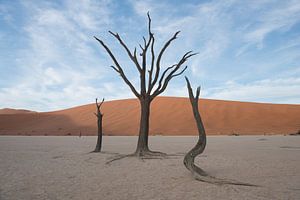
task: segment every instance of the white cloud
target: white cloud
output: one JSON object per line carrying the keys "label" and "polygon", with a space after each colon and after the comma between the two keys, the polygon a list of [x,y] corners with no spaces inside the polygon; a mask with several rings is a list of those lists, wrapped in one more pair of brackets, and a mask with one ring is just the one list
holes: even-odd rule
{"label": "white cloud", "polygon": [[291,38],[291,40],[287,41],[285,41],[287,42],[279,47],[280,48],[274,49],[274,52],[278,52],[285,51],[291,49],[295,47],[300,47],[300,36],[299,36],[295,38]]}
{"label": "white cloud", "polygon": [[63,77],[61,77],[61,75],[51,67],[50,67],[46,69],[44,74],[43,77],[45,79],[44,81],[45,85],[52,85],[59,84],[63,83]]}
{"label": "white cloud", "polygon": [[[259,10],[255,14],[255,18],[256,24],[249,26],[244,33],[244,40],[246,44],[242,46],[236,55],[238,56],[247,50],[250,45],[256,45],[256,47],[260,49],[263,48],[265,38],[270,34],[276,31],[287,32],[294,25],[300,21],[300,5],[299,1],[281,1],[279,2],[272,2],[273,4],[269,5],[269,4],[264,5],[260,8],[255,8]],[[276,3],[276,7],[272,9],[266,10],[265,9],[266,6],[274,6]]]}
{"label": "white cloud", "polygon": [[101,98],[105,97],[105,99],[110,100],[118,99],[123,98],[131,98],[133,97],[126,86],[121,86],[117,83],[106,83],[102,86],[96,88],[88,85],[81,85],[77,83],[73,84],[70,84],[65,87],[61,88],[61,91],[48,90],[44,88],[33,87],[32,85],[16,85],[15,87],[7,88],[1,88],[0,91],[1,107],[20,108],[24,108],[33,110],[38,111],[49,111],[72,107],[81,105],[93,102],[96,97]]}
{"label": "white cloud", "polygon": [[132,1],[132,3],[134,7],[136,13],[142,16],[144,16],[148,11],[152,13],[153,9],[154,11],[154,6],[157,4],[154,4],[149,1],[144,1],[141,0],[137,1]]}
{"label": "white cloud", "polygon": [[[272,102],[281,103],[296,103],[300,104],[300,95],[298,91],[300,91],[300,78],[292,77],[288,78],[266,79],[263,80],[251,82],[244,84],[239,83],[232,81],[226,82],[223,86],[215,88],[211,88],[205,91],[205,97],[207,98],[227,100],[246,101]],[[290,100],[293,99],[293,101]]]}
{"label": "white cloud", "polygon": [[73,0],[68,0],[67,3],[67,7],[70,8],[66,11],[71,19],[79,26],[86,29],[93,30],[99,30],[99,27],[106,25],[111,23],[110,14],[110,12],[108,8],[110,1],[108,0],[97,1],[89,0],[77,0],[75,4]]}
{"label": "white cloud", "polygon": [[[110,93],[114,93],[116,91],[108,91],[98,84],[91,86],[89,82],[93,80],[101,80],[109,71],[102,66],[108,65],[95,50],[92,44],[97,44],[92,37],[96,31],[103,29],[110,23],[109,19],[110,12],[108,8],[108,1],[83,1],[65,1],[58,7],[48,2],[32,3],[34,2],[23,2],[23,6],[30,15],[23,28],[28,42],[28,47],[20,50],[16,60],[18,64],[24,72],[22,79],[16,81],[12,87],[0,89],[1,106],[28,108],[41,111],[83,104],[91,101],[99,95],[108,96],[100,90]],[[109,96],[113,98],[114,94]]]}

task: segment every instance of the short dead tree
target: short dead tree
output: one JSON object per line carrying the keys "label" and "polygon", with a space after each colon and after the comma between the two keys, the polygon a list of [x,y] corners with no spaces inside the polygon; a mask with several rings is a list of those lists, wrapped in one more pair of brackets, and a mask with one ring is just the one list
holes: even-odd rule
{"label": "short dead tree", "polygon": [[201,86],[197,87],[196,93],[194,96],[193,90],[187,77],[185,77],[186,80],[189,97],[190,102],[191,104],[194,117],[196,123],[199,136],[196,144],[185,156],[183,161],[185,166],[193,175],[195,179],[204,182],[221,185],[224,184],[234,185],[247,186],[258,186],[256,185],[226,179],[222,179],[214,177],[205,172],[204,170],[199,167],[195,165],[195,159],[198,155],[202,154],[205,149],[206,145],[206,134],[203,122],[202,123],[201,114],[200,116],[198,105],[200,93],[200,87]]}
{"label": "short dead tree", "polygon": [[101,152],[102,144],[103,127],[102,124],[103,114],[101,112],[101,107],[104,101],[104,97],[101,102],[102,103],[98,103],[97,100],[98,100],[96,97],[96,113],[94,113],[97,118],[97,134],[98,132],[97,143],[95,149],[93,152]]}

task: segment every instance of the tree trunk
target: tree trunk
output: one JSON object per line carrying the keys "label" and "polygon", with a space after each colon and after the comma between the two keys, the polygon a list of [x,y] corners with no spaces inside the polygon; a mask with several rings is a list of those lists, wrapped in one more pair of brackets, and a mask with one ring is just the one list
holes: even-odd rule
{"label": "tree trunk", "polygon": [[206,135],[202,120],[201,119],[198,108],[198,98],[194,99],[190,99],[193,111],[194,118],[196,122],[199,135],[198,141],[196,145],[185,155],[184,160],[184,164],[188,170],[189,170],[193,173],[197,173],[203,176],[206,176],[207,174],[201,168],[197,167],[194,163],[195,157],[202,153],[203,153],[204,150],[206,146]]}
{"label": "tree trunk", "polygon": [[96,147],[94,151],[95,152],[101,152],[102,142],[102,115],[103,114],[99,113],[97,115],[98,134],[98,135]]}
{"label": "tree trunk", "polygon": [[195,157],[202,153],[203,153],[204,150],[206,146],[206,135],[204,126],[199,112],[198,103],[200,92],[200,87],[198,87],[195,96],[194,95],[191,86],[187,77],[185,77],[186,79],[189,96],[189,99],[191,104],[194,117],[197,126],[198,132],[199,135],[197,144],[185,155],[184,160],[184,164],[188,170],[192,172],[194,176],[197,175],[203,176],[207,176],[207,173],[200,168],[195,165],[194,163]]}
{"label": "tree trunk", "polygon": [[148,144],[149,127],[150,111],[150,104],[151,102],[149,98],[144,98],[146,99],[140,99],[141,112],[140,121],[140,126],[138,142],[137,146],[136,151],[135,153],[138,155],[143,155],[144,152],[148,152],[149,151]]}

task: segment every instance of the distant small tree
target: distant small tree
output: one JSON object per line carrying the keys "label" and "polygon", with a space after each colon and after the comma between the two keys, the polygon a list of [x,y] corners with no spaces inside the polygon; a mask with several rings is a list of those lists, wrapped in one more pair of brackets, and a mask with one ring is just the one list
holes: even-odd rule
{"label": "distant small tree", "polygon": [[101,102],[102,103],[98,103],[97,100],[98,100],[96,97],[96,113],[94,113],[97,118],[97,134],[98,132],[97,142],[94,152],[101,152],[102,142],[102,138],[103,132],[102,134],[103,128],[102,124],[103,114],[101,112],[101,107],[104,101],[104,97]]}
{"label": "distant small tree", "polygon": [[[137,147],[134,156],[145,156],[164,155],[160,152],[154,152],[149,150],[148,143],[149,128],[150,106],[152,101],[159,95],[165,91],[171,79],[182,74],[188,67],[183,64],[190,58],[196,54],[189,51],[183,55],[179,62],[168,67],[161,73],[161,60],[166,50],[172,42],[177,38],[179,31],[176,32],[163,46],[159,52],[157,58],[155,57],[154,46],[155,40],[154,35],[151,30],[151,19],[149,13],[147,13],[148,19],[148,39],[143,37],[144,44],[140,45],[141,51],[140,55],[141,57],[141,64],[137,55],[137,51],[136,47],[132,53],[118,33],[109,32],[120,44],[123,48],[139,73],[140,83],[140,92],[136,89],[124,73],[123,69],[110,49],[104,42],[96,37],[95,38],[103,47],[111,58],[115,66],[111,66],[120,76],[140,102],[141,111],[139,135]],[[150,58],[150,64],[147,64],[147,58]],[[150,54],[148,57],[147,54],[150,50]]]}

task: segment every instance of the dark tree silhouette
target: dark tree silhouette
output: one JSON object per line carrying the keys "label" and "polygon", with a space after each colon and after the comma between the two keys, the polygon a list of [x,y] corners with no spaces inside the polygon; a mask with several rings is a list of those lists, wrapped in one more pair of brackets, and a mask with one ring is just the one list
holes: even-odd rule
{"label": "dark tree silhouette", "polygon": [[190,103],[191,103],[192,107],[193,114],[195,119],[199,135],[198,141],[196,145],[185,155],[184,160],[184,164],[188,170],[192,172],[195,176],[195,174],[202,176],[207,176],[207,173],[205,172],[194,164],[195,157],[202,153],[203,153],[204,150],[206,146],[206,134],[204,126],[198,109],[198,103],[200,92],[200,87],[201,86],[197,87],[195,97],[189,81],[187,77],[185,77],[187,84],[188,91]]}
{"label": "dark tree silhouette", "polygon": [[[179,31],[174,34],[163,46],[156,57],[154,50],[154,46],[155,40],[154,35],[151,30],[151,19],[149,13],[147,13],[148,19],[148,39],[143,37],[144,44],[140,45],[141,51],[140,55],[141,59],[138,58],[136,48],[131,52],[118,33],[109,32],[120,44],[123,48],[139,73],[140,81],[140,92],[136,89],[124,73],[123,69],[110,49],[103,41],[96,37],[95,38],[104,48],[111,58],[115,66],[111,66],[121,77],[138,99],[139,99],[141,108],[140,125],[138,142],[136,150],[134,154],[136,156],[147,156],[164,155],[163,153],[159,152],[150,151],[148,145],[149,126],[150,106],[153,99],[165,91],[171,79],[182,74],[188,67],[183,64],[190,58],[196,54],[189,51],[182,56],[178,63],[175,64],[166,68],[162,72],[161,60],[166,50],[170,45],[177,38]],[[150,64],[147,63],[147,58],[150,58]]]}
{"label": "dark tree silhouette", "polygon": [[198,106],[200,91],[200,87],[201,86],[197,87],[196,93],[194,96],[193,90],[187,77],[185,77],[187,83],[187,87],[190,101],[191,104],[194,117],[197,127],[199,136],[196,144],[185,156],[183,161],[185,166],[193,175],[195,179],[201,181],[209,183],[218,184],[228,184],[232,185],[249,186],[258,186],[256,185],[250,184],[236,181],[232,180],[222,179],[211,176],[199,167],[194,164],[195,159],[198,155],[202,154],[206,146],[206,134],[204,126],[200,115]]}
{"label": "dark tree silhouette", "polygon": [[94,113],[97,118],[97,134],[98,132],[97,143],[95,149],[93,152],[101,152],[102,142],[102,137],[103,133],[102,132],[103,128],[102,124],[103,114],[101,112],[101,107],[104,101],[104,97],[101,102],[102,103],[98,103],[97,100],[98,100],[96,97],[96,110],[97,108],[96,112],[98,113]]}

